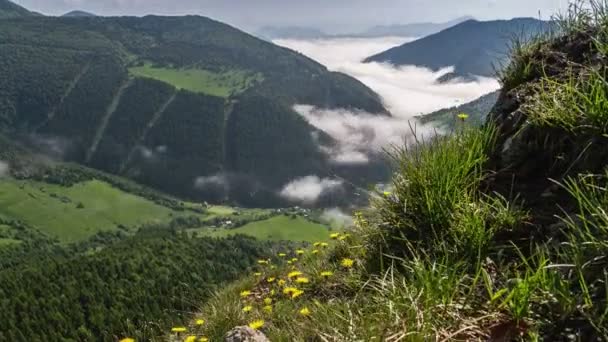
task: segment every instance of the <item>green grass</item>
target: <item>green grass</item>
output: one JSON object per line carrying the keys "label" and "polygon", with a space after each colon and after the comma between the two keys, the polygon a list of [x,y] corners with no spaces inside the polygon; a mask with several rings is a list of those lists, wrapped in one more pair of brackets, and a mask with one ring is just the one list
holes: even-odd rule
{"label": "green grass", "polygon": [[190,68],[180,69],[155,67],[150,64],[145,64],[144,66],[132,67],[129,70],[132,75],[159,80],[170,84],[177,88],[220,97],[225,97],[242,92],[257,82],[259,82],[264,78],[259,74],[254,74],[250,72],[241,70],[230,70],[222,72],[215,72],[197,68]]}
{"label": "green grass", "polygon": [[301,217],[293,218],[282,215],[266,220],[253,222],[236,229],[220,229],[202,228],[195,231],[202,235],[216,237],[225,237],[237,234],[242,234],[254,237],[261,240],[282,241],[304,241],[308,242],[325,241],[329,240],[330,231],[324,226],[309,221]]}
{"label": "green grass", "polygon": [[[0,181],[0,215],[25,222],[38,228],[43,232],[64,242],[71,242],[80,241],[89,237],[100,231],[109,231],[116,230],[118,225],[134,228],[139,225],[146,223],[159,223],[171,221],[173,215],[189,215],[193,213],[178,213],[138,196],[127,193],[115,188],[108,184],[100,181],[90,181],[69,187],[65,187],[32,181],[18,181],[9,179]],[[83,207],[77,208],[81,202]]]}
{"label": "green grass", "polygon": [[18,244],[22,242],[19,240],[4,238],[0,238],[0,248],[4,246],[12,245],[14,244]]}

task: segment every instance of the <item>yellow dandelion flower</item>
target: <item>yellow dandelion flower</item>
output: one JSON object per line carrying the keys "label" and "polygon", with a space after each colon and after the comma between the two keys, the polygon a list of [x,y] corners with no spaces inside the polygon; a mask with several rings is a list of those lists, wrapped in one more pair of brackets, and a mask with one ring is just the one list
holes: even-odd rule
{"label": "yellow dandelion flower", "polygon": [[252,293],[252,292],[248,290],[243,290],[245,291],[240,292],[240,296],[243,298],[250,296]]}
{"label": "yellow dandelion flower", "polygon": [[262,273],[261,272],[257,272],[253,274],[255,275],[254,276],[258,277],[262,276]]}
{"label": "yellow dandelion flower", "polygon": [[298,290],[294,291],[291,295],[291,299],[295,299],[299,297],[304,294],[304,291],[300,290]]}
{"label": "yellow dandelion flower", "polygon": [[302,255],[306,252],[304,250],[298,249],[300,250],[296,250],[296,255]]}
{"label": "yellow dandelion flower", "polygon": [[203,325],[205,322],[205,320],[204,319],[197,319],[195,323],[195,324],[201,326],[199,325]]}
{"label": "yellow dandelion flower", "polygon": [[327,248],[329,245],[330,244],[324,242],[319,245],[323,248]]}
{"label": "yellow dandelion flower", "polygon": [[319,247],[321,244],[321,242],[316,242],[312,245],[315,247]]}
{"label": "yellow dandelion flower", "polygon": [[278,281],[278,285],[281,286],[285,285],[286,283],[287,282],[283,279],[281,279]]}
{"label": "yellow dandelion flower", "polygon": [[309,279],[305,277],[299,277],[294,281],[297,283],[301,284],[305,284],[309,283]]}
{"label": "yellow dandelion flower", "polygon": [[120,342],[135,342],[136,340],[132,338],[124,338],[119,341]]}
{"label": "yellow dandelion flower", "polygon": [[255,330],[258,330],[264,327],[265,323],[264,320],[256,320],[248,324],[249,327]]}
{"label": "yellow dandelion flower", "polygon": [[278,253],[278,256],[281,257],[286,257],[286,253]]}
{"label": "yellow dandelion flower", "polygon": [[288,274],[288,278],[295,278],[300,276],[304,274],[303,273],[299,271],[293,271]]}
{"label": "yellow dandelion flower", "polygon": [[183,327],[173,327],[171,330],[171,332],[175,333],[179,333],[186,332],[187,330],[187,328]]}
{"label": "yellow dandelion flower", "polygon": [[249,305],[244,307],[243,307],[242,311],[245,313],[251,312],[253,309],[253,307]]}
{"label": "yellow dandelion flower", "polygon": [[312,251],[312,254],[316,254],[315,255],[319,253],[319,250],[316,249]]}
{"label": "yellow dandelion flower", "polygon": [[206,337],[200,337],[198,341],[201,342],[209,342],[209,339]]}
{"label": "yellow dandelion flower", "polygon": [[267,305],[263,307],[263,311],[267,313],[272,313],[273,311],[273,307],[271,305]]}
{"label": "yellow dandelion flower", "polygon": [[298,258],[292,258],[291,261],[292,263],[296,263],[298,260]]}
{"label": "yellow dandelion flower", "polygon": [[270,277],[266,279],[268,283],[271,283],[275,281],[277,279],[274,277]]}
{"label": "yellow dandelion flower", "polygon": [[393,194],[389,191],[384,191],[383,194],[385,197],[388,197],[392,195]]}
{"label": "yellow dandelion flower", "polygon": [[265,265],[269,264],[269,261],[267,260],[263,260],[261,259],[256,262],[259,262],[257,263],[261,265]]}
{"label": "yellow dandelion flower", "polygon": [[196,336],[192,335],[189,336],[184,339],[184,342],[196,342]]}
{"label": "yellow dandelion flower", "polygon": [[351,268],[354,264],[354,260],[353,260],[349,258],[343,258],[341,262],[341,266],[347,268]]}
{"label": "yellow dandelion flower", "polygon": [[289,265],[291,265],[293,262],[290,260],[288,260],[287,263]]}
{"label": "yellow dandelion flower", "polygon": [[331,271],[324,271],[320,273],[321,276],[325,278],[327,278],[333,276],[333,272]]}
{"label": "yellow dandelion flower", "polygon": [[461,113],[456,116],[461,120],[464,121],[469,118],[469,115],[465,113]]}
{"label": "yellow dandelion flower", "polygon": [[339,238],[340,234],[338,233],[332,233],[330,236],[331,239],[335,239],[334,240]]}
{"label": "yellow dandelion flower", "polygon": [[345,235],[341,235],[338,239],[341,241],[343,241],[349,238],[350,238],[350,234],[343,234]]}
{"label": "yellow dandelion flower", "polygon": [[299,290],[298,289],[294,287],[286,287],[283,289],[283,293],[287,295],[290,295],[295,292]]}
{"label": "yellow dandelion flower", "polygon": [[303,307],[305,308],[303,308],[298,312],[303,316],[310,316],[311,312],[307,307]]}
{"label": "yellow dandelion flower", "polygon": [[268,305],[272,304],[272,298],[267,297],[267,298],[264,299],[264,304]]}

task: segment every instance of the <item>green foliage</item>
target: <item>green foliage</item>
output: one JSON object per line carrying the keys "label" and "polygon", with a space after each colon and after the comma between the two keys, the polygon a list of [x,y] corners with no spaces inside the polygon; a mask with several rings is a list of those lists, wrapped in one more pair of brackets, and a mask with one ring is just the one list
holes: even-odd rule
{"label": "green foliage", "polygon": [[0,293],[4,299],[0,302],[0,340],[20,341],[28,339],[52,341],[68,339],[80,340],[92,336],[101,341],[114,341],[127,335],[146,340],[158,335],[160,331],[165,331],[173,324],[182,324],[186,313],[194,309],[196,302],[205,299],[211,291],[224,282],[234,279],[253,264],[264,248],[269,248],[242,237],[219,240],[207,239],[192,239],[167,232],[143,233],[95,253],[65,257],[53,254],[44,254],[26,263],[0,270]]}
{"label": "green foliage", "polygon": [[375,208],[377,216],[382,225],[390,253],[397,253],[404,247],[400,244],[408,242],[431,248],[448,237],[455,212],[462,206],[469,205],[470,201],[475,202],[476,192],[484,176],[483,166],[487,159],[486,153],[493,146],[494,132],[492,128],[479,129],[465,128],[462,132],[447,136],[434,138],[428,142],[414,145],[395,151],[393,156],[399,168],[393,180],[393,193],[376,200]]}
{"label": "green foliage", "polygon": [[137,76],[156,79],[172,85],[179,89],[221,97],[227,97],[241,93],[256,83],[262,81],[263,77],[259,74],[256,75],[249,72],[238,70],[230,70],[222,72],[216,72],[195,68],[185,68],[181,69],[156,67],[149,63],[142,66],[128,68],[130,73]]}
{"label": "green foliage", "polygon": [[235,229],[215,229],[203,228],[198,231],[201,236],[223,237],[241,234],[254,237],[260,240],[281,241],[300,241],[305,242],[325,241],[329,240],[329,230],[323,226],[309,221],[300,217],[293,218],[284,215],[280,215],[269,219],[250,223]]}
{"label": "green foliage", "polygon": [[608,84],[605,77],[605,71],[590,70],[584,74],[570,74],[566,80],[558,80],[547,78],[543,79],[537,87],[534,95],[524,108],[529,120],[533,125],[553,127],[558,127],[571,132],[585,132],[600,135],[608,133]]}

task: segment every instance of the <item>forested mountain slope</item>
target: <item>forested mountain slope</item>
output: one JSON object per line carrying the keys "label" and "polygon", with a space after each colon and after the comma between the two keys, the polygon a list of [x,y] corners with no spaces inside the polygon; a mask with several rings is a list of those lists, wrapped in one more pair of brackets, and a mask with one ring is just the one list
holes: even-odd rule
{"label": "forested mountain slope", "polygon": [[517,18],[510,20],[483,21],[469,20],[435,34],[426,37],[388,50],[367,58],[365,62],[386,62],[398,65],[417,65],[436,70],[454,65],[456,74],[465,76],[470,75],[495,76],[495,68],[507,63],[509,48],[513,39],[526,39],[539,33],[550,29],[550,23],[531,18]]}
{"label": "forested mountain slope", "polygon": [[33,16],[37,16],[38,14],[31,12],[24,8],[14,3],[9,0],[0,0],[0,19],[13,18],[20,17]]}
{"label": "forested mountain slope", "polygon": [[[9,19],[0,22],[0,101],[0,128],[13,137],[20,137],[39,147],[48,147],[62,158],[121,175],[171,193],[208,200],[233,199],[258,205],[276,203],[275,191],[294,177],[327,173],[327,158],[312,139],[313,128],[292,109],[293,104],[302,103],[329,108],[340,107],[361,109],[373,113],[386,114],[379,97],[363,84],[343,74],[330,72],[323,66],[295,52],[255,38],[224,24],[199,16],[173,17],[148,16],[141,18],[128,17],[112,18],[58,18],[40,17]],[[239,186],[214,188],[195,188],[195,179],[219,174],[239,181]]]}
{"label": "forested mountain slope", "polygon": [[499,95],[499,91],[494,91],[475,100],[461,105],[443,109],[427,114],[421,115],[416,117],[422,124],[431,124],[440,128],[454,129],[462,120],[458,118],[458,114],[465,114],[468,116],[466,120],[469,124],[480,125],[484,123],[488,114],[497,101]]}

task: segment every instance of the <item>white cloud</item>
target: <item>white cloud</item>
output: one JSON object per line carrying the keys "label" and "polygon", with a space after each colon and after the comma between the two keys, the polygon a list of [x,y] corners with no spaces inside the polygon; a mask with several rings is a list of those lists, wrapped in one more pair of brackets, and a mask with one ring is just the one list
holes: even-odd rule
{"label": "white cloud", "polygon": [[228,186],[229,182],[225,174],[217,174],[210,176],[203,176],[195,178],[194,186],[198,189],[205,189],[209,187],[224,187]]}
{"label": "white cloud", "polygon": [[314,204],[320,196],[329,191],[337,190],[342,187],[343,182],[341,180],[325,178],[322,179],[317,176],[305,176],[307,177],[298,178],[287,184],[283,188],[280,193],[281,197],[296,202],[300,202],[307,205]]}
{"label": "white cloud", "polygon": [[305,105],[295,105],[295,110],[308,120],[312,125],[327,133],[340,143],[334,148],[320,147],[335,163],[352,164],[359,164],[367,162],[369,152],[378,152],[393,145],[402,145],[412,140],[414,128],[418,138],[436,133],[433,127],[422,127],[414,121],[414,116],[468,102],[499,88],[499,84],[495,79],[479,77],[476,82],[452,82],[441,84],[436,81],[441,76],[452,71],[451,67],[436,72],[416,66],[405,66],[397,67],[382,63],[361,63],[366,57],[404,43],[409,39],[393,37],[383,38],[346,38],[303,40],[276,40],[275,43],[298,51],[324,64],[331,70],[343,72],[356,78],[378,93],[382,98],[387,109],[392,113],[392,117],[380,116],[362,112],[355,112],[342,109],[334,110],[319,109]]}
{"label": "white cloud", "polygon": [[321,219],[327,222],[335,223],[344,227],[346,226],[350,226],[353,224],[353,220],[352,216],[345,213],[338,208],[333,208],[329,209],[325,209],[321,215]]}
{"label": "white cloud", "polygon": [[4,177],[8,175],[9,171],[9,167],[8,163],[4,162],[5,161],[0,160],[0,177]]}

